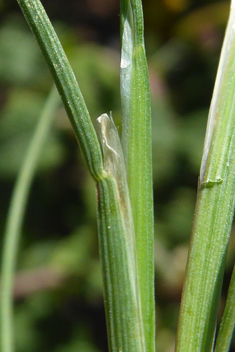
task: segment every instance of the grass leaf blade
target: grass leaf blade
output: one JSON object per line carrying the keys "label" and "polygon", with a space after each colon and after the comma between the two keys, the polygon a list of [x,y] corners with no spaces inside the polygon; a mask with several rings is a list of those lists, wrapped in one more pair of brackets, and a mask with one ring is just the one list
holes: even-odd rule
{"label": "grass leaf blade", "polygon": [[229,288],[226,303],[222,320],[216,341],[215,349],[214,352],[227,352],[229,351],[233,333],[235,324],[235,268],[234,266]]}
{"label": "grass leaf blade", "polygon": [[59,92],[63,101],[66,110],[71,122],[92,176],[97,180],[102,176],[102,160],[100,146],[85,103],[81,92],[70,64],[60,42],[50,21],[40,1],[38,0],[17,0],[26,19],[30,27],[36,38],[53,76]]}
{"label": "grass leaf blade", "polygon": [[235,201],[234,197],[235,189],[235,119],[235,78],[234,74],[235,68],[235,34],[234,30],[235,18],[235,10],[233,1],[223,47],[210,110],[201,168],[199,183],[198,196],[194,221],[193,231],[181,306],[181,311],[178,330],[176,352],[192,352],[196,351],[205,352],[211,351],[213,347],[217,315],[224,270],[225,258],[232,225]]}
{"label": "grass leaf blade", "polygon": [[154,323],[155,319],[154,304],[154,257],[153,242],[154,238],[153,231],[152,159],[151,130],[151,115],[149,81],[148,72],[144,43],[142,5],[140,0],[121,0],[121,37],[122,41],[121,66],[121,88],[123,127],[122,141],[127,172],[127,176],[136,237],[138,265],[138,270],[141,294],[141,299],[145,333],[146,337],[146,349],[150,352],[155,351],[155,327]]}
{"label": "grass leaf blade", "polygon": [[16,262],[19,242],[22,224],[29,192],[42,146],[49,131],[55,112],[59,105],[60,99],[56,89],[54,86],[48,98],[32,139],[26,156],[16,182],[13,193],[8,214],[4,239],[1,276],[1,298],[0,302],[1,328],[1,352],[14,352],[13,311],[13,285]]}

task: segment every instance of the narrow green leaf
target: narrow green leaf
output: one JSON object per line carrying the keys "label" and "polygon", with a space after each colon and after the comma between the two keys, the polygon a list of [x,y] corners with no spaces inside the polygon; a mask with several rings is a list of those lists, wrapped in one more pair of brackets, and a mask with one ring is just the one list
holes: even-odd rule
{"label": "narrow green leaf", "polygon": [[133,223],[130,205],[128,188],[121,145],[117,131],[111,119],[105,113],[97,120],[101,123],[102,139],[102,146],[104,161],[104,178],[97,183],[98,197],[98,220],[100,251],[100,256],[102,261],[103,275],[105,290],[106,320],[107,320],[110,352],[142,352],[147,351],[145,345],[139,288],[138,282],[134,228]]}
{"label": "narrow green leaf", "polygon": [[[100,251],[103,270],[106,312],[108,326],[109,344],[112,352],[146,352],[144,329],[142,318],[141,302],[138,284],[138,272],[136,260],[135,238],[124,164],[122,160],[121,146],[115,128],[106,115],[101,115],[100,120],[102,131],[102,146],[104,165],[102,158],[101,149],[85,104],[71,68],[52,26],[39,0],[18,0],[24,14],[39,44],[51,70],[67,111],[91,173],[96,181],[98,193],[98,215]],[[153,283],[152,266],[148,264],[153,262],[153,251],[149,261],[147,257],[143,257],[143,265],[144,279],[150,275],[152,280],[152,286],[145,287],[145,300],[153,296]],[[150,317],[147,323],[151,326],[152,320],[150,305],[146,305],[148,317]],[[144,213],[152,215],[151,209],[145,208],[146,203],[142,204]],[[149,181],[141,179],[148,185],[151,181],[151,177]],[[147,248],[149,253],[149,244],[147,240]],[[138,49],[134,56],[138,56]]]}
{"label": "narrow green leaf", "polygon": [[218,336],[216,340],[215,352],[227,352],[229,351],[233,333],[235,324],[235,268],[234,266],[227,297],[226,303],[222,320],[219,331]]}
{"label": "narrow green leaf", "polygon": [[60,100],[55,86],[52,90],[46,103],[29,147],[28,151],[17,179],[14,189],[10,205],[6,226],[3,249],[1,277],[1,294],[0,307],[1,339],[1,352],[13,352],[14,348],[13,327],[14,323],[13,316],[13,289],[14,275],[19,244],[20,235],[29,192],[41,150],[50,128],[55,112],[59,105]]}
{"label": "narrow green leaf", "polygon": [[121,99],[122,97],[123,133],[122,138],[129,190],[136,237],[138,265],[138,270],[141,294],[142,311],[144,322],[144,328],[146,340],[146,349],[150,352],[155,351],[155,327],[154,323],[155,319],[154,304],[154,256],[153,243],[154,239],[153,228],[152,163],[151,120],[150,93],[148,71],[144,45],[143,22],[143,14],[141,0],[121,0],[121,38],[122,44],[121,51]]}
{"label": "narrow green leaf", "polygon": [[17,0],[26,19],[30,27],[36,38],[53,76],[59,92],[63,101],[66,110],[71,122],[92,176],[97,180],[102,176],[102,160],[100,146],[85,103],[72,69],[60,42],[48,17],[40,1],[38,0]]}
{"label": "narrow green leaf", "polygon": [[227,247],[229,240],[234,211],[235,175],[235,79],[235,8],[232,6],[219,66],[209,117],[202,162],[199,183],[198,196],[186,277],[183,293],[178,331],[176,352],[210,352],[213,346],[219,299],[224,271],[224,265]]}

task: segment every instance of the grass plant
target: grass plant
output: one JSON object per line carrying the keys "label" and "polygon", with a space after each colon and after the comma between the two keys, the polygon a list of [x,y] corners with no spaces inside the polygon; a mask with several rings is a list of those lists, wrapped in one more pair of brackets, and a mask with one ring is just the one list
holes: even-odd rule
{"label": "grass plant", "polygon": [[[136,179],[139,196],[136,200],[129,200],[129,193],[124,159],[118,134],[112,121],[107,114],[103,114],[99,119],[101,127],[101,147],[83,98],[70,65],[58,38],[40,1],[18,1],[21,8],[35,36],[46,59],[71,122],[90,172],[96,183],[97,191],[99,242],[103,276],[107,324],[110,350],[128,352],[154,350],[154,339],[153,264],[153,207],[151,182],[151,165],[150,104],[147,69],[143,43],[143,26],[141,2],[128,3],[130,17],[126,17],[125,21],[132,30],[128,35],[133,36],[133,47],[134,51],[129,54],[133,57],[133,71],[126,78],[126,84],[130,86],[136,86],[136,69],[141,72],[143,65],[144,82],[138,78],[140,91],[145,93],[140,106],[136,106],[140,92],[131,88],[130,107],[131,113],[135,112],[132,124],[138,126],[140,118],[145,120],[141,129],[137,128],[140,139],[141,154],[145,161],[146,168],[142,168],[135,159],[135,165],[140,170],[132,180]],[[142,268],[143,263],[147,266],[149,273],[146,280],[146,275]],[[144,257],[137,255],[139,241]],[[133,203],[135,206],[134,211],[136,222],[133,223],[132,212]],[[144,290],[139,288],[142,275],[144,282]],[[133,152],[130,150],[127,157],[131,160]],[[149,228],[148,232],[143,235],[143,228]],[[139,118],[135,111],[141,107]],[[127,110],[124,115],[131,121],[131,116],[126,116]],[[132,41],[131,37],[127,37],[127,41]],[[134,234],[138,230],[139,238]],[[142,196],[142,201],[139,207],[139,201]],[[135,26],[131,26],[134,19]],[[143,246],[146,242],[148,247]],[[147,217],[142,215],[146,213]]]}
{"label": "grass plant", "polygon": [[[121,142],[113,119],[104,112],[98,119],[100,130],[100,137],[96,134],[86,105],[72,69],[53,27],[40,1],[36,0],[17,0],[20,7],[39,45],[51,72],[97,190],[97,209],[100,259],[102,267],[105,307],[109,348],[110,352],[155,352],[153,220],[151,117],[149,80],[144,41],[143,13],[141,0],[121,0],[121,87],[122,131]],[[216,343],[215,338],[217,317],[227,249],[233,219],[235,184],[234,101],[235,35],[235,0],[232,0],[230,16],[223,46],[209,117],[198,187],[198,192],[189,257],[182,299],[176,346],[176,352],[228,352],[234,327],[235,314],[234,287],[234,273],[232,277],[223,319]],[[28,193],[41,144],[46,135],[51,119],[46,112],[42,119],[46,125],[37,130],[17,184],[9,214],[9,220],[7,226],[2,268],[1,323],[2,352],[14,352],[12,300],[13,279],[21,226]],[[59,102],[53,90],[48,109],[51,115]]]}

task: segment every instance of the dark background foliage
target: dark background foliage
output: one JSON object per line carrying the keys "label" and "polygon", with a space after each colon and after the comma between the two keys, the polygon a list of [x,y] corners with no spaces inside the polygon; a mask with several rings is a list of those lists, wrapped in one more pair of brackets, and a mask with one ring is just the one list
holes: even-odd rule
{"label": "dark background foliage", "polygon": [[[146,46],[149,66],[152,98],[155,217],[156,319],[158,352],[173,352],[180,300],[192,224],[198,178],[207,118],[229,7],[229,1],[201,0],[144,0]],[[15,325],[17,352],[75,352],[107,352],[107,344],[97,237],[96,220],[95,189],[87,170],[62,106],[58,112],[42,154],[29,199],[23,228],[15,287]],[[50,74],[32,35],[28,28],[15,0],[0,1],[0,244],[2,244],[6,215],[14,183],[34,128],[52,83]],[[120,46],[119,35],[119,0],[45,0],[43,3],[57,31],[73,67],[94,122],[101,113],[112,111],[116,123],[120,126],[121,117],[120,108],[119,77]],[[222,311],[233,260],[235,243],[232,235],[228,255],[220,316]]]}

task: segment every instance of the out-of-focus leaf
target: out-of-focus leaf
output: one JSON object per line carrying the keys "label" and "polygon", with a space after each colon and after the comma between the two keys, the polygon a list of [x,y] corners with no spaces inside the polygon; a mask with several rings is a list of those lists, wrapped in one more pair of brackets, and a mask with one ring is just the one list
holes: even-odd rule
{"label": "out-of-focus leaf", "polygon": [[[41,94],[27,90],[17,89],[12,91],[4,108],[1,112],[0,129],[0,178],[13,177],[17,174],[23,160],[32,134],[37,122],[39,113],[44,103],[44,99]],[[64,158],[64,154],[63,147],[55,131],[51,131],[43,149],[38,166],[39,171],[47,169],[50,167],[59,166]]]}
{"label": "out-of-focus leaf", "polygon": [[171,239],[172,243],[187,241],[190,236],[193,222],[194,206],[196,198],[196,194],[192,190],[184,188],[186,189],[178,189],[176,193],[172,199],[167,205],[163,216],[165,221],[165,225],[168,233],[169,238]]}
{"label": "out-of-focus leaf", "polygon": [[194,40],[197,39],[198,35],[202,34],[204,29],[209,28],[212,26],[217,27],[221,26],[225,27],[226,25],[229,12],[229,2],[225,1],[219,1],[212,3],[207,6],[203,6],[187,15],[180,21],[179,20],[176,26],[175,25],[177,35],[190,40]]}
{"label": "out-of-focus leaf", "polygon": [[156,96],[153,102],[152,113],[152,127],[153,149],[153,175],[155,187],[162,182],[173,173],[176,166],[176,162],[177,144],[176,144],[178,133],[176,123],[174,120],[174,116],[171,109],[166,100],[156,99]]}
{"label": "out-of-focus leaf", "polygon": [[87,45],[87,44],[80,47],[76,47],[68,51],[68,56],[77,78],[81,86],[82,91],[91,115],[93,118],[97,118],[101,114],[105,112],[116,111],[119,107],[120,102],[119,97],[120,97],[119,86],[119,58],[116,52],[110,49],[105,49],[97,45]]}
{"label": "out-of-focus leaf", "polygon": [[31,85],[41,81],[42,75],[47,74],[47,70],[33,37],[22,19],[17,16],[13,16],[2,24],[0,31],[0,77],[2,83],[19,84],[24,84]]}
{"label": "out-of-focus leaf", "polygon": [[188,160],[192,169],[196,173],[198,173],[202,156],[202,152],[203,148],[205,133],[208,111],[206,110],[198,110],[191,114],[186,118],[177,125],[179,125],[179,129],[177,137],[177,144],[178,152],[187,157],[187,161]]}

